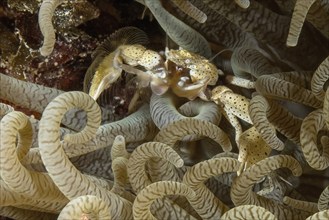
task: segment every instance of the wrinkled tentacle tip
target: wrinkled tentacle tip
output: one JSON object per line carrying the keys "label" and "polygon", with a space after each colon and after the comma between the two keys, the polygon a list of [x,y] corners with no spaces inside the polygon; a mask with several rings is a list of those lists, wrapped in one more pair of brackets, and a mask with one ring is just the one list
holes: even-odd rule
{"label": "wrinkled tentacle tip", "polygon": [[39,53],[44,57],[45,57],[49,56],[52,52],[52,50],[47,49],[49,48],[42,47],[39,49]]}
{"label": "wrinkled tentacle tip", "polygon": [[250,1],[248,0],[235,0],[235,3],[242,8],[245,9],[249,8],[250,4]]}
{"label": "wrinkled tentacle tip", "polygon": [[175,165],[177,168],[180,168],[184,166],[184,160],[180,158]]}

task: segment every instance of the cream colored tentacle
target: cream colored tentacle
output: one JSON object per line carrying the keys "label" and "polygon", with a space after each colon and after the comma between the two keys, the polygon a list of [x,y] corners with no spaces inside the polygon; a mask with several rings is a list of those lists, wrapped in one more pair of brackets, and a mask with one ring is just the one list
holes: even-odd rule
{"label": "cream colored tentacle", "polygon": [[49,213],[43,212],[41,212],[30,210],[19,208],[8,206],[4,206],[6,207],[0,207],[0,216],[7,217],[12,219],[27,220],[35,219],[50,220],[56,220],[58,215]]}
{"label": "cream colored tentacle", "polygon": [[283,72],[272,74],[270,75],[276,78],[282,79],[282,80],[290,82],[302,87],[306,89],[311,89],[311,87],[312,71],[291,71],[287,72]]}
{"label": "cream colored tentacle", "polygon": [[[197,194],[193,190],[186,185],[182,183],[170,181],[162,181],[153,183],[148,186],[138,193],[133,205],[134,220],[143,220],[147,219],[152,220],[150,219],[157,220],[152,214],[150,210],[151,205],[155,200],[164,196],[173,195],[179,195],[187,197],[187,199],[193,198]],[[167,213],[163,217],[163,219],[178,219],[176,213]],[[183,219],[189,219],[189,216],[184,216]]]}
{"label": "cream colored tentacle", "polygon": [[310,90],[305,89],[297,85],[269,75],[264,75],[259,77],[256,81],[255,85],[256,91],[266,97],[278,99],[283,99],[288,100],[299,103],[316,108],[320,108],[323,105]]}
{"label": "cream colored tentacle", "polygon": [[266,98],[260,95],[256,95],[251,99],[249,107],[249,112],[251,120],[252,120],[255,127],[266,143],[272,148],[278,150],[283,150],[284,146],[284,144],[276,135],[276,130],[274,126],[270,123],[267,116],[267,112],[270,106]]}
{"label": "cream colored tentacle", "polygon": [[278,219],[304,219],[310,214],[307,212],[290,208],[283,205],[273,200],[268,199],[258,195],[252,191],[253,184],[261,180],[264,176],[275,170],[283,167],[287,167],[292,171],[293,175],[297,176],[301,175],[302,171],[301,167],[296,159],[290,156],[282,155],[278,155],[276,156],[268,157],[258,162],[247,169],[239,176],[235,180],[232,185],[231,192],[231,198],[233,202],[236,206],[248,204],[256,205],[261,206],[273,213]]}
{"label": "cream colored tentacle", "polygon": [[0,99],[5,100],[18,105],[22,107],[28,108],[29,110],[36,111],[41,113],[50,101],[63,92],[63,91],[53,88],[51,88],[19,80],[1,73],[0,76],[0,82],[1,80],[0,89],[1,93],[0,94]]}
{"label": "cream colored tentacle", "polygon": [[[152,183],[148,176],[145,169],[145,165],[147,161],[151,158],[156,157],[165,159],[169,161],[173,165],[179,168],[183,166],[184,162],[176,152],[169,146],[163,143],[157,142],[148,142],[141,145],[133,151],[129,159],[128,164],[128,174],[130,182],[135,192],[137,193],[139,192],[148,185]],[[157,172],[161,175],[161,169]],[[161,168],[164,170],[164,167]],[[150,168],[153,169],[153,167]]]}
{"label": "cream colored tentacle", "polygon": [[[165,144],[158,142],[149,142],[141,145],[133,151],[129,159],[128,164],[128,174],[130,182],[136,194],[140,192],[144,188],[152,183],[149,177],[151,177],[152,181],[163,181],[163,180],[180,181],[181,180],[173,166],[179,168],[183,166],[184,162],[174,150],[169,146]],[[183,218],[189,210],[187,209],[184,210],[171,200],[165,199],[155,201],[155,208],[151,209],[154,214],[158,217],[165,214],[169,212],[174,212],[179,218]],[[148,172],[147,174],[145,166],[147,161],[151,162],[150,159],[153,161],[152,165],[147,167]]]}
{"label": "cream colored tentacle", "polygon": [[325,122],[324,114],[322,109],[318,109],[310,113],[303,121],[301,126],[300,139],[301,147],[306,160],[311,167],[317,170],[323,170],[329,167],[329,146],[327,142],[322,142],[327,144],[323,147],[322,152],[319,152],[317,145],[317,140],[318,132],[326,127]]}
{"label": "cream colored tentacle", "polygon": [[290,197],[286,196],[284,196],[283,199],[283,203],[287,205],[296,209],[298,209],[302,210],[307,211],[313,214],[319,211],[317,207],[317,203],[316,203],[305,201],[294,199]]}
{"label": "cream colored tentacle", "polygon": [[126,148],[126,144],[124,136],[120,135],[117,135],[114,140],[111,149],[111,157],[112,161],[117,158],[119,157],[123,157],[124,158],[129,159],[130,155],[127,151]]}
{"label": "cream colored tentacle", "polygon": [[[0,73],[0,99],[8,101],[18,106],[34,111],[42,113],[48,104],[56,97],[64,92],[60,90],[20,80],[14,78]],[[62,123],[69,128],[77,131],[82,129],[85,125],[86,116],[84,111],[79,110],[72,110],[67,113],[63,119]],[[103,108],[102,111],[102,116],[103,120],[107,120],[109,116],[110,111]]]}
{"label": "cream colored tentacle", "polygon": [[179,112],[180,112],[188,117],[194,117],[198,119],[208,121],[214,124],[219,124],[221,117],[218,106],[215,103],[207,101],[204,101],[200,99],[196,99],[192,101],[190,101],[185,103],[179,107]]}
{"label": "cream colored tentacle", "polygon": [[243,220],[253,219],[257,219],[262,220],[260,219],[273,220],[279,220],[271,212],[264,208],[260,206],[250,205],[240,205],[229,210],[225,213],[224,214],[221,219],[230,220],[234,220],[238,219]]}
{"label": "cream colored tentacle", "polygon": [[[328,0],[318,0],[314,2],[314,3],[310,8],[308,12],[302,12],[307,14],[306,19],[309,22],[318,30],[328,39],[329,39],[329,26],[328,28],[329,17],[327,17],[329,10]],[[291,1],[281,0],[275,0],[276,4],[277,3],[281,10],[290,15],[292,14],[296,3],[296,0]]]}
{"label": "cream colored tentacle", "polygon": [[[318,44],[307,45],[307,42],[314,38],[314,35],[310,29],[305,29],[301,42],[298,47],[289,48],[284,45],[286,41],[286,37],[288,34],[288,28],[290,21],[290,17],[279,14],[268,8],[259,2],[253,0],[252,3],[247,10],[242,9],[232,4],[232,0],[223,0],[219,1],[215,0],[202,0],[210,7],[217,12],[246,32],[253,34],[255,38],[264,43],[269,47],[273,55],[283,62],[291,64],[294,66],[298,65],[304,69],[313,69],[318,63],[317,57],[322,53],[321,57],[328,55],[328,49]],[[308,55],[313,54],[315,59],[312,58],[308,59],[309,63],[305,63],[303,57],[304,51],[308,51]]]}
{"label": "cream colored tentacle", "polygon": [[[7,131],[13,129],[13,135],[18,136],[17,143],[15,144],[12,142],[15,140],[11,140],[7,139],[8,142],[13,145],[17,145],[16,148],[16,153],[19,161],[21,161],[30,149],[32,144],[33,135],[32,124],[29,120],[28,116],[21,112],[15,111],[11,111],[6,114],[10,114],[11,115],[7,117],[3,117],[6,119],[2,122],[6,124],[11,123],[11,121],[20,120],[22,120],[20,125],[16,124],[15,126],[10,129],[4,125],[0,131],[3,131],[10,132],[12,131]],[[1,132],[0,135],[2,138],[6,138],[9,136],[2,136]],[[12,126],[14,125],[10,125],[8,126]],[[17,126],[16,128],[14,127]]]}
{"label": "cream colored tentacle", "polygon": [[[188,199],[193,208],[195,209],[202,219],[218,219],[229,209],[226,205],[213,195],[213,194],[204,184],[205,181],[211,177],[223,174],[229,172],[234,172],[238,171],[239,163],[237,159],[229,158],[216,158],[203,161],[195,165],[184,174],[183,183],[187,185],[194,190],[197,195],[198,196]],[[204,206],[208,203],[209,205]]]}
{"label": "cream colored tentacle", "polygon": [[102,125],[98,130],[95,140],[98,144],[98,148],[105,147],[112,144],[114,139],[118,135],[123,135],[127,143],[131,142],[135,142],[152,140],[158,131],[151,118],[148,105],[143,105],[139,110],[125,118],[119,121]]}
{"label": "cream colored tentacle", "polygon": [[236,4],[240,6],[242,8],[247,9],[250,5],[250,1],[248,0],[234,0]]}
{"label": "cream colored tentacle", "polygon": [[166,93],[165,95],[159,96],[153,94],[150,101],[150,110],[152,118],[154,122],[160,129],[172,122],[179,120],[183,118],[191,117],[211,122],[214,124],[218,124],[220,120],[220,114],[217,105],[211,102],[208,102],[197,99],[192,101],[190,101],[181,106],[179,110],[177,110],[178,105],[178,101],[174,94]]}
{"label": "cream colored tentacle", "polygon": [[318,67],[314,73],[312,77],[311,84],[311,89],[312,91],[319,100],[323,100],[323,99],[325,95],[324,87],[325,83],[329,80],[329,55]]}
{"label": "cream colored tentacle", "polygon": [[268,118],[271,123],[277,130],[295,143],[295,144],[300,145],[300,128],[302,123],[302,119],[296,116],[282,106],[277,101],[273,100],[269,102],[270,106],[268,110],[268,115],[267,113]]}
{"label": "cream colored tentacle", "polygon": [[110,207],[111,213],[113,218],[121,217],[124,218],[132,218],[131,206],[132,204],[128,201],[110,192],[100,184],[101,181],[96,182],[95,179],[83,174],[75,168],[69,160],[62,147],[62,144],[59,138],[59,126],[62,118],[66,111],[72,108],[82,108],[86,113],[88,118],[86,127],[81,132],[64,136],[64,142],[81,143],[85,142],[94,137],[100,122],[100,110],[98,106],[92,98],[83,92],[68,92],[56,97],[46,108],[40,121],[39,140],[40,153],[45,166],[52,179],[58,187],[69,199],[73,199],[79,196],[91,194],[99,197],[105,201]]}
{"label": "cream colored tentacle", "polygon": [[195,30],[178,19],[173,16],[164,9],[159,0],[143,0],[145,4],[150,10],[157,20],[162,28],[171,39],[181,47],[187,50],[201,55],[207,58],[211,58],[211,50],[209,44],[205,38]]}
{"label": "cream colored tentacle", "polygon": [[14,111],[14,108],[13,107],[9,105],[4,103],[0,103],[0,120],[1,120],[3,116],[4,116],[10,112]]}
{"label": "cream colored tentacle", "polygon": [[322,192],[319,198],[318,203],[318,210],[322,211],[326,209],[329,209],[329,186],[327,186]]}
{"label": "cream colored tentacle", "polygon": [[329,219],[329,209],[328,209],[321,211],[314,214],[308,217],[306,220],[320,220]]}
{"label": "cream colored tentacle", "polygon": [[175,143],[183,138],[184,136],[194,134],[208,137],[219,143],[224,151],[230,151],[232,148],[230,141],[226,133],[221,129],[217,126],[209,122],[191,118],[186,118],[178,121],[175,121],[165,127],[158,133],[154,139],[154,141],[159,141],[167,144],[170,146],[174,146]]}
{"label": "cream colored tentacle", "polygon": [[84,195],[76,198],[72,200],[65,206],[61,212],[58,217],[58,220],[79,219],[105,219],[110,220],[112,219],[111,212],[111,211],[107,203],[103,200],[96,196],[90,195]]}
{"label": "cream colored tentacle", "polygon": [[328,88],[325,94],[324,102],[323,107],[323,112],[325,120],[326,125],[328,130],[329,130],[329,90]]}
{"label": "cream colored tentacle", "polygon": [[204,23],[207,19],[207,15],[203,12],[200,10],[195,6],[188,0],[170,0],[185,13],[200,23]]}
{"label": "cream colored tentacle", "polygon": [[313,4],[316,0],[297,0],[295,6],[291,21],[288,35],[286,44],[291,47],[296,46],[301,32],[304,21],[309,10]]}
{"label": "cream colored tentacle", "polygon": [[[14,206],[19,208],[28,209],[34,211],[46,212],[53,213],[59,213],[66,204],[69,201],[66,199],[58,200],[52,199],[54,200],[48,200],[50,199],[46,197],[48,196],[38,198],[25,196],[22,194],[17,192],[8,186],[4,181],[0,179],[0,202],[1,206]],[[46,189],[44,190],[48,190],[50,189]]]}
{"label": "cream colored tentacle", "polygon": [[24,144],[30,144],[30,137],[31,125],[28,118],[24,113],[13,111],[5,116],[0,123],[0,144],[1,148],[0,161],[0,171],[1,177],[4,181],[12,190],[25,196],[36,199],[42,199],[46,198],[50,201],[56,200],[65,203],[67,200],[52,181],[48,174],[35,172],[27,170],[21,163],[20,160],[24,155],[30,146],[21,146],[20,156],[16,152],[16,138],[17,134],[26,135],[28,143],[21,143]]}
{"label": "cream colored tentacle", "polygon": [[39,10],[38,19],[39,25],[41,32],[44,37],[44,41],[42,47],[39,49],[42,56],[47,56],[51,54],[53,50],[56,39],[55,32],[54,28],[52,24],[52,17],[57,6],[58,6],[65,0],[43,0]]}
{"label": "cream colored tentacle", "polygon": [[112,161],[112,167],[114,178],[114,184],[111,190],[111,192],[116,194],[122,197],[131,202],[133,202],[135,198],[135,196],[131,193],[125,190],[126,185],[129,183],[128,174],[128,170],[127,172],[128,166],[128,158],[118,157]]}
{"label": "cream colored tentacle", "polygon": [[[112,144],[114,140],[117,135],[124,135],[126,142],[135,142],[152,140],[158,131],[151,118],[148,105],[143,105],[139,110],[125,118],[121,120],[103,125],[98,128],[95,138],[86,143],[74,144],[65,142],[61,142],[66,153],[69,158],[82,155],[88,153],[95,151],[95,150],[107,147]],[[32,152],[27,154],[26,158],[24,158],[24,164],[37,163],[42,163],[40,155],[39,149],[32,149]]]}
{"label": "cream colored tentacle", "polygon": [[268,58],[263,55],[259,50],[252,48],[241,46],[243,47],[235,48],[231,57],[231,64],[234,75],[244,78],[249,79],[253,77],[254,77],[258,78],[259,76],[273,73],[280,72],[280,68],[276,66],[274,66]]}

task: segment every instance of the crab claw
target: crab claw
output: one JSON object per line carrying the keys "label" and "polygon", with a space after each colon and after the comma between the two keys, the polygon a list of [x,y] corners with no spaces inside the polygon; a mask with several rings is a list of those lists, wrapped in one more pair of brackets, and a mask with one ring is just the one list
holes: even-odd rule
{"label": "crab claw", "polygon": [[[110,73],[106,75],[100,80],[100,83],[99,80],[98,81],[99,83],[93,82],[95,78],[93,80],[89,91],[89,95],[95,100],[99,99],[98,98],[104,90],[108,89],[112,83],[113,83],[118,79],[117,74]],[[120,72],[119,75],[120,77],[121,71],[117,71]],[[95,76],[97,73],[96,71],[96,73]],[[96,79],[95,81],[97,81]]]}
{"label": "crab claw", "polygon": [[208,100],[208,99],[204,92],[206,90],[209,79],[208,77],[207,77],[203,79],[195,82],[191,84],[181,85],[179,84],[183,81],[179,81],[176,86],[173,87],[173,90],[175,94],[181,97],[185,97],[191,100],[196,99],[194,98],[199,97],[204,100]]}
{"label": "crab claw", "polygon": [[120,77],[122,70],[119,66],[121,62],[121,60],[119,57],[118,53],[120,52],[116,51],[110,54],[104,58],[97,68],[97,69],[92,79],[91,84],[89,91],[89,94],[95,101],[105,89],[109,88],[112,83],[113,83]]}

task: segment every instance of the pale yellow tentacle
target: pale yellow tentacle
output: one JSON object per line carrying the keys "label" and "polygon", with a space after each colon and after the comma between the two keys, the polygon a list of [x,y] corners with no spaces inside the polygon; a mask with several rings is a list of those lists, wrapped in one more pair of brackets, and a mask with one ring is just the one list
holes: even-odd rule
{"label": "pale yellow tentacle", "polygon": [[283,202],[287,205],[294,208],[310,212],[310,213],[314,213],[318,212],[317,203],[310,202],[306,201],[299,200],[291,198],[291,197],[286,196],[283,198]]}
{"label": "pale yellow tentacle", "polygon": [[323,147],[322,152],[319,152],[317,145],[317,136],[319,131],[326,128],[324,115],[322,109],[318,109],[310,113],[303,121],[301,128],[300,137],[301,147],[306,160],[311,167],[318,170],[323,170],[329,167],[329,147],[328,142],[324,141],[325,145],[321,147]]}
{"label": "pale yellow tentacle", "polygon": [[327,209],[316,213],[311,216],[310,216],[305,220],[320,220],[329,219],[329,209]]}
{"label": "pale yellow tentacle", "polygon": [[98,197],[97,196],[89,195],[83,195],[72,200],[65,206],[58,217],[58,220],[79,219],[105,219],[110,220],[112,219],[111,215],[111,211],[107,203]]}
{"label": "pale yellow tentacle", "polygon": [[114,183],[111,192],[116,194],[126,199],[131,202],[133,202],[135,198],[135,196],[131,193],[127,191],[126,192],[126,187],[129,182],[128,177],[127,169],[128,163],[128,158],[118,157],[112,161],[112,167],[114,178]]}
{"label": "pale yellow tentacle", "polygon": [[[187,185],[193,189],[198,196],[188,199],[193,208],[195,209],[202,219],[218,219],[229,209],[226,205],[213,195],[213,194],[203,183],[209,178],[229,172],[234,172],[238,171],[239,163],[237,159],[222,157],[224,158],[216,158],[203,161],[195,165],[184,174],[183,183]],[[206,206],[204,204],[210,204]]]}
{"label": "pale yellow tentacle", "polygon": [[318,67],[314,73],[312,77],[311,84],[311,89],[312,91],[316,96],[319,100],[323,100],[323,99],[325,95],[324,86],[327,80],[328,82],[329,78],[329,55]]}
{"label": "pale yellow tentacle", "polygon": [[329,186],[327,186],[322,192],[319,198],[318,203],[318,210],[322,211],[326,209],[329,209]]}
{"label": "pale yellow tentacle", "polygon": [[[182,183],[170,181],[162,181],[153,183],[142,190],[137,196],[134,202],[133,206],[134,220],[143,220],[147,219],[151,220],[157,220],[152,214],[150,210],[151,205],[155,200],[164,196],[173,195],[179,195],[184,196],[188,198],[192,198],[197,195],[191,188],[186,185]],[[173,217],[171,212],[166,214]],[[166,215],[162,217],[166,220]],[[186,215],[185,218],[189,218]],[[172,219],[174,218],[169,218]]]}
{"label": "pale yellow tentacle", "polygon": [[195,119],[191,118],[187,118],[175,121],[165,127],[158,133],[154,139],[154,141],[159,141],[167,144],[172,147],[177,141],[182,140],[184,136],[194,134],[208,137],[219,143],[224,151],[230,151],[232,148],[230,141],[226,133],[221,129],[217,126],[209,122]]}
{"label": "pale yellow tentacle", "polygon": [[[0,159],[0,168],[1,177],[8,186],[14,191],[27,197],[37,199],[46,198],[50,201],[54,200],[66,202],[67,200],[54,184],[48,174],[44,173],[40,173],[28,170],[21,164],[20,160],[25,154],[29,148],[31,143],[31,125],[27,116],[21,112],[13,111],[5,116],[0,123],[0,144],[1,148]],[[20,156],[16,152],[16,135],[18,134],[22,136],[26,135],[23,140],[17,142],[27,146],[21,146]]]}
{"label": "pale yellow tentacle", "polygon": [[88,115],[87,125],[83,130],[78,133],[68,135],[64,137],[64,142],[68,141],[74,143],[83,143],[94,137],[100,122],[100,110],[98,106],[92,98],[83,92],[67,92],[55,98],[46,108],[40,121],[39,138],[39,144],[41,157],[49,174],[58,187],[70,200],[82,195],[94,195],[99,197],[105,201],[110,207],[112,217],[115,218],[119,217],[126,218],[131,218],[132,216],[131,203],[113,193],[109,192],[106,186],[107,181],[90,176],[84,175],[78,170],[73,165],[69,160],[63,149],[62,144],[59,138],[59,125],[64,114],[71,108],[82,108]]}
{"label": "pale yellow tentacle", "polygon": [[185,13],[200,23],[204,23],[207,19],[207,15],[203,12],[200,10],[195,6],[188,0],[170,0]]}
{"label": "pale yellow tentacle", "polygon": [[297,0],[295,6],[290,25],[289,32],[287,39],[287,43],[286,41],[287,46],[296,46],[302,29],[303,24],[305,20],[307,14],[310,8],[316,0]]}
{"label": "pale yellow tentacle", "polygon": [[123,157],[124,158],[129,159],[130,155],[127,151],[126,149],[126,145],[124,136],[120,135],[117,135],[114,140],[111,150],[111,157],[112,161],[117,158],[119,157]]}
{"label": "pale yellow tentacle", "polygon": [[221,218],[221,219],[230,220],[242,220],[257,219],[262,220],[260,219],[273,220],[278,220],[271,212],[264,208],[260,206],[250,205],[242,205],[233,208],[226,212]]}
{"label": "pale yellow tentacle", "polygon": [[261,206],[273,213],[278,219],[305,219],[310,213],[304,211],[293,209],[289,207],[284,206],[276,201],[268,199],[258,195],[252,189],[254,184],[262,179],[266,175],[277,169],[284,167],[288,168],[292,171],[293,175],[298,176],[302,174],[302,170],[300,165],[297,160],[290,156],[282,155],[275,156],[269,157],[258,162],[247,169],[239,176],[235,180],[232,185],[231,192],[231,198],[233,202],[236,206],[249,204]]}

